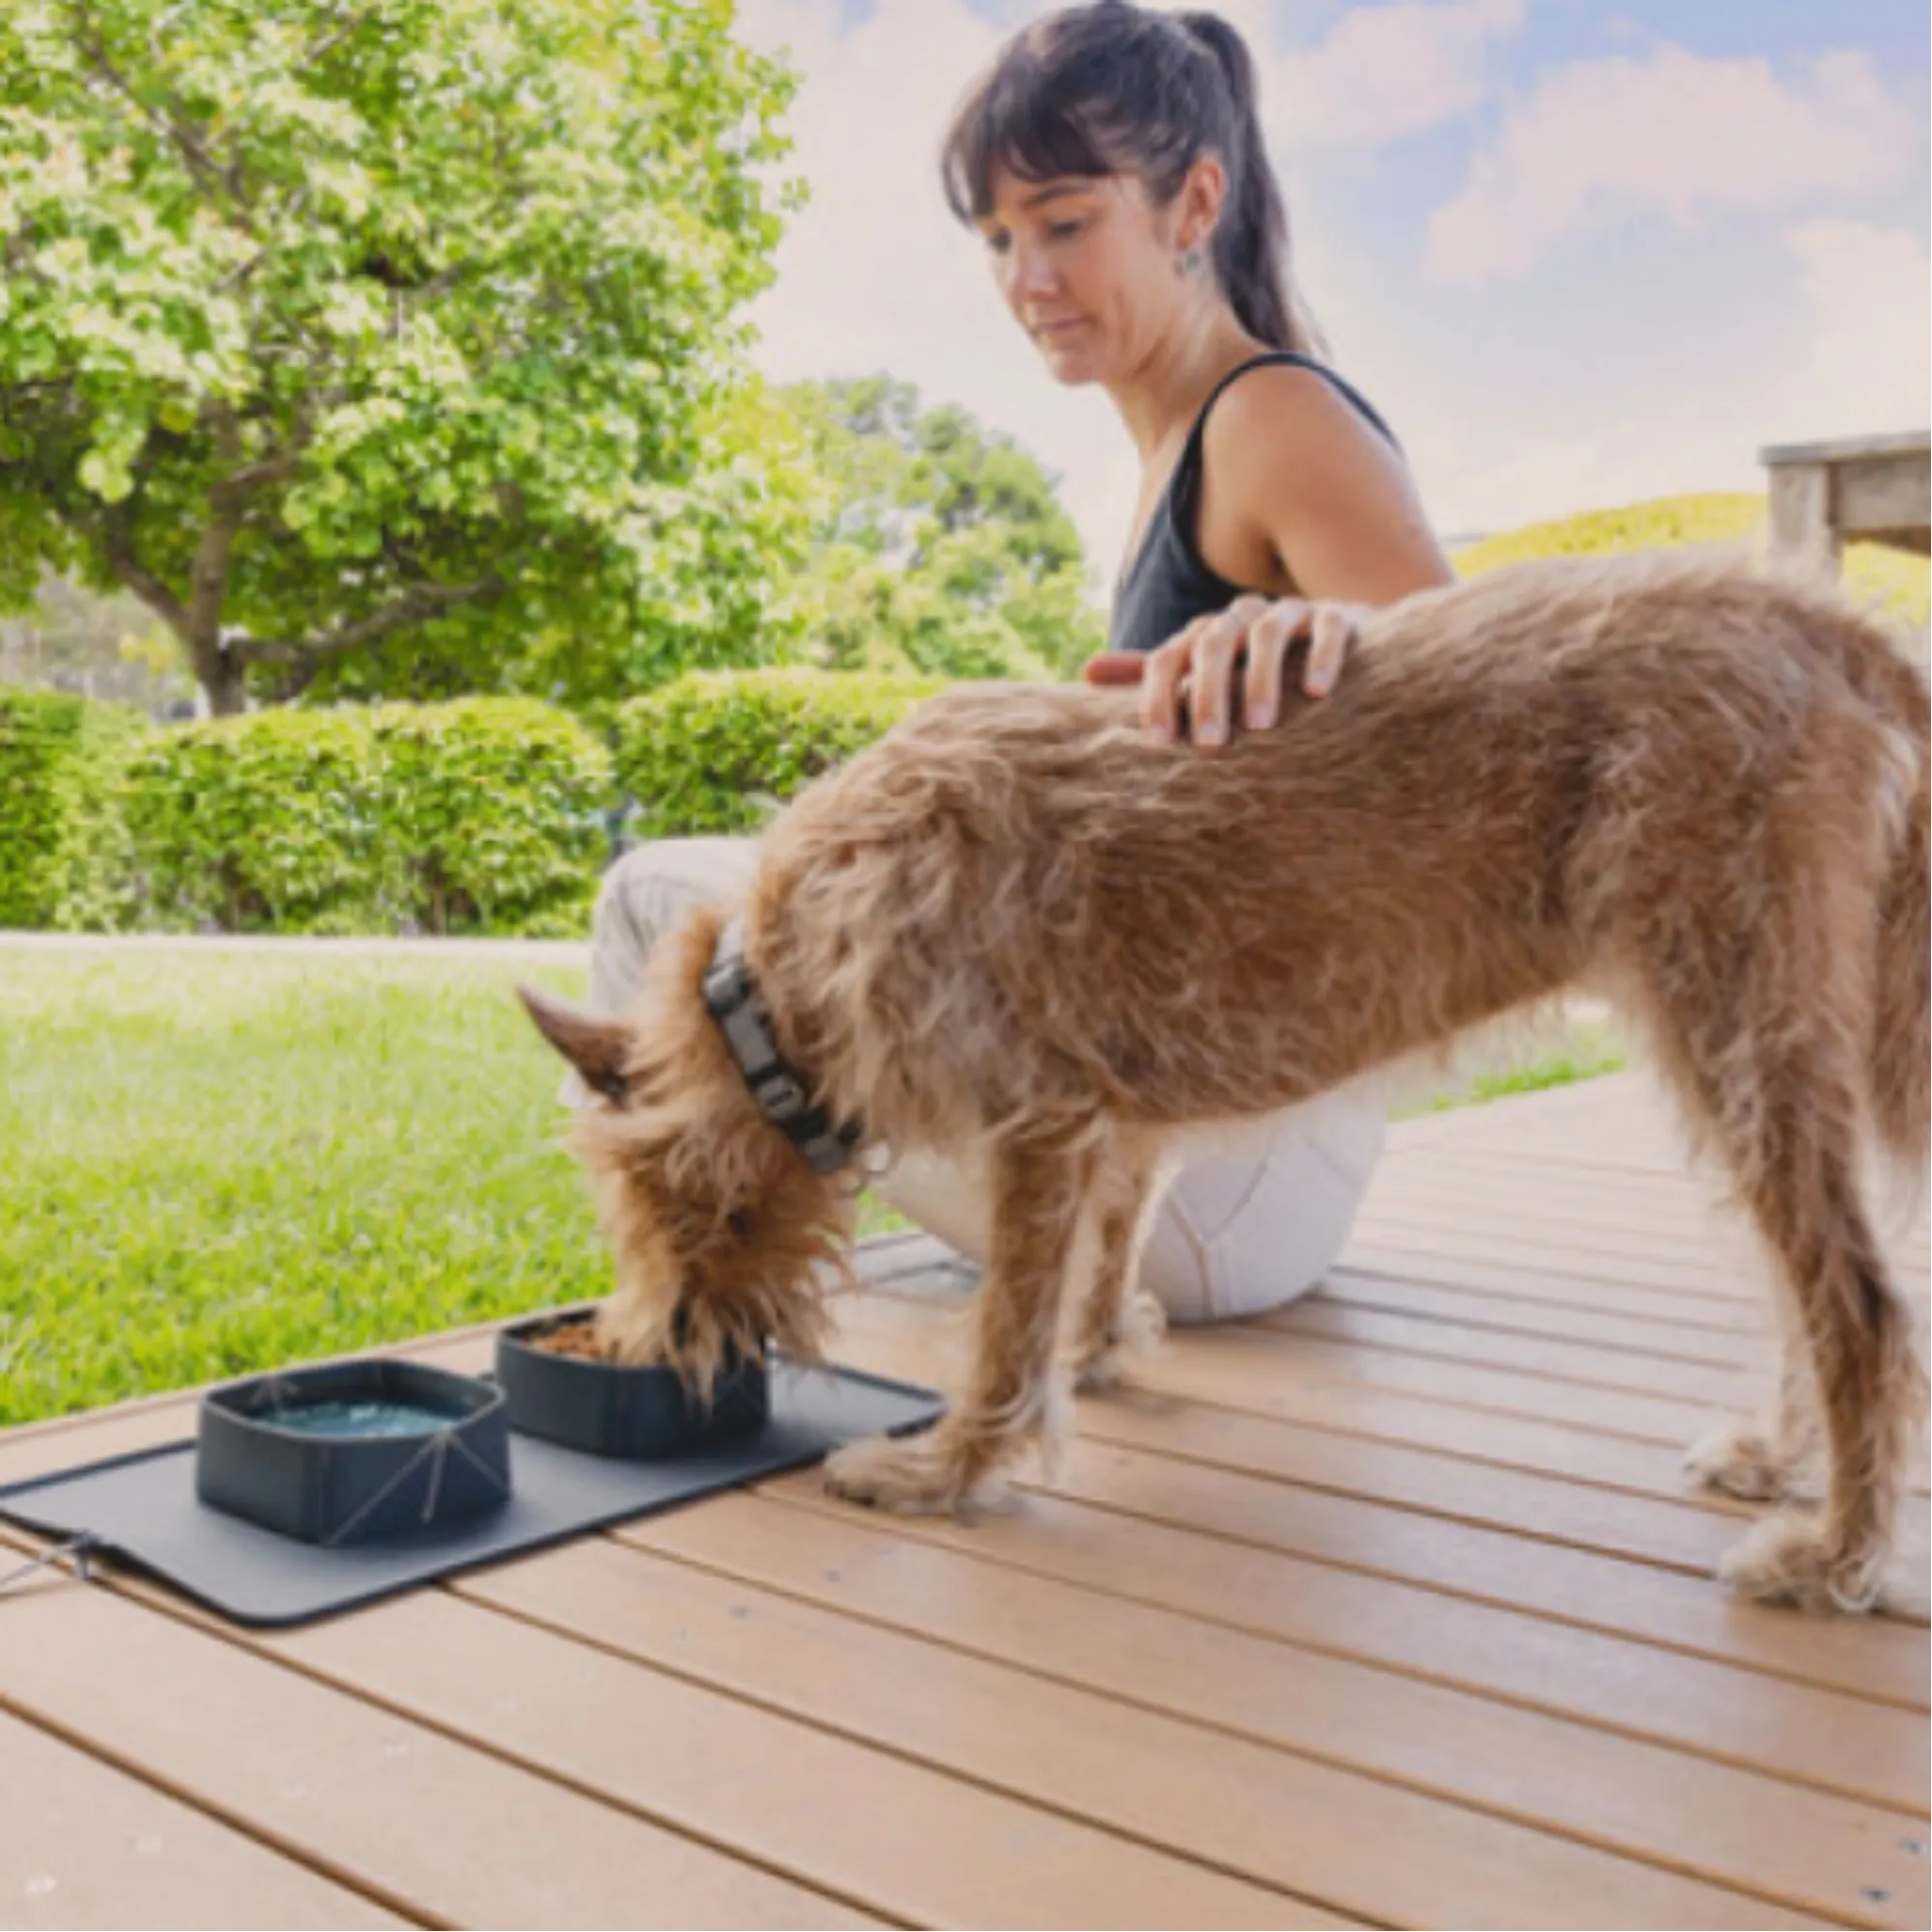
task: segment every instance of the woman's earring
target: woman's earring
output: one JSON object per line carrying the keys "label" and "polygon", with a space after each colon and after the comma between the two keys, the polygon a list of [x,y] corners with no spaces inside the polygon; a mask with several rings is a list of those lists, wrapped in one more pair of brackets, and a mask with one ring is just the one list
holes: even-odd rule
{"label": "woman's earring", "polygon": [[1179,257],[1179,265],[1182,272],[1189,277],[1199,275],[1203,265],[1203,250],[1196,244],[1184,250]]}

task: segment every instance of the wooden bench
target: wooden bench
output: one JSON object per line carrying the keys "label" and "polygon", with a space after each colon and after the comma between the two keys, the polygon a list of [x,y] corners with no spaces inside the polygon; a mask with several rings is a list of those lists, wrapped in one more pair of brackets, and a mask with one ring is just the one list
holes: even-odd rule
{"label": "wooden bench", "polygon": [[1847,540],[1872,541],[1925,556],[1932,548],[1932,469],[1927,469],[1932,437],[1918,431],[1895,435],[1861,437],[1766,447],[1759,456],[1769,472],[1771,548],[1774,560],[1835,574]]}

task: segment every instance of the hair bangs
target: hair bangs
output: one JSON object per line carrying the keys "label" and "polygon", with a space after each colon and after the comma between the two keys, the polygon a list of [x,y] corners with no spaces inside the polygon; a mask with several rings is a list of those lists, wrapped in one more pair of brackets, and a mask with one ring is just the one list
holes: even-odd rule
{"label": "hair bangs", "polygon": [[1033,185],[1065,177],[1099,177],[1118,172],[1076,109],[1069,105],[1062,79],[1035,60],[1005,62],[961,106],[942,151],[941,172],[948,204],[962,224],[984,218],[993,211],[995,174],[1002,172]]}

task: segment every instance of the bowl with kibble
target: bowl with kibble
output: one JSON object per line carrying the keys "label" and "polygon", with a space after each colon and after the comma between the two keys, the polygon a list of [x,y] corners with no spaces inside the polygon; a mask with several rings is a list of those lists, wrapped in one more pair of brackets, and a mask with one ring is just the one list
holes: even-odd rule
{"label": "bowl with kibble", "polygon": [[753,1436],[765,1427],[770,1413],[769,1377],[763,1355],[732,1354],[722,1368],[708,1403],[689,1389],[674,1367],[618,1362],[601,1334],[592,1310],[545,1315],[510,1325],[497,1333],[495,1378],[505,1396],[512,1430],[585,1453],[637,1461],[657,1460],[702,1453]]}

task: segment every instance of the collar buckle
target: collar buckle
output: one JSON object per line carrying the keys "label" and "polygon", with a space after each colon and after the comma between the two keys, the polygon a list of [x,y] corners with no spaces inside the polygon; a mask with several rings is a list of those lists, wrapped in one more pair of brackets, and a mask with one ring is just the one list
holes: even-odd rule
{"label": "collar buckle", "polygon": [[721,931],[703,984],[703,1000],[760,1111],[791,1141],[815,1173],[830,1176],[848,1166],[865,1133],[859,1121],[835,1126],[825,1107],[810,1100],[810,1084],[781,1053],[769,1014],[744,952],[742,918],[733,918]]}

